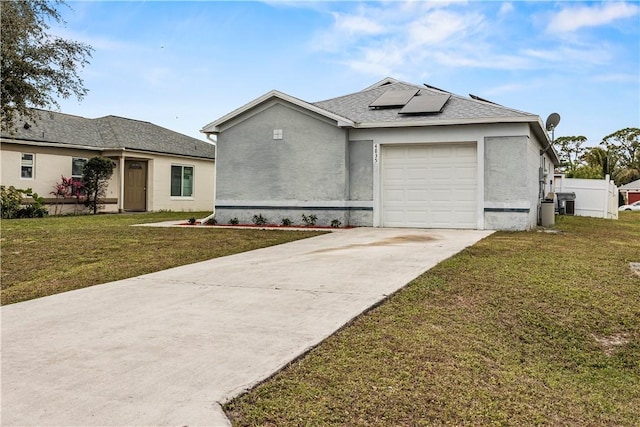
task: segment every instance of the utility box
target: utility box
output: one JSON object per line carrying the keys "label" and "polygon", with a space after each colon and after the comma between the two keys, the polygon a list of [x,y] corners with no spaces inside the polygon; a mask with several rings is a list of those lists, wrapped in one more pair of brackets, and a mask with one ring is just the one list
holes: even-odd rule
{"label": "utility box", "polygon": [[545,200],[541,202],[541,209],[540,216],[541,220],[540,225],[543,227],[549,227],[555,225],[555,204],[552,200],[550,201]]}
{"label": "utility box", "polygon": [[576,196],[575,192],[557,192],[556,195],[558,203],[558,213],[561,215],[567,214],[568,215],[575,215],[575,202]]}

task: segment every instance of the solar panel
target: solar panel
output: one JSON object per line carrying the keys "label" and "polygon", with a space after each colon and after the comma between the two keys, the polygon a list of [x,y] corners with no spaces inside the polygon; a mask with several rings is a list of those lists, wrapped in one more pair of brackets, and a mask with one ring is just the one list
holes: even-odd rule
{"label": "solar panel", "polygon": [[410,114],[433,113],[439,113],[451,96],[450,94],[423,95],[417,96],[413,96],[399,112],[399,114]]}
{"label": "solar panel", "polygon": [[369,107],[401,107],[405,105],[418,91],[417,89],[410,89],[408,90],[388,90],[385,92],[369,105]]}

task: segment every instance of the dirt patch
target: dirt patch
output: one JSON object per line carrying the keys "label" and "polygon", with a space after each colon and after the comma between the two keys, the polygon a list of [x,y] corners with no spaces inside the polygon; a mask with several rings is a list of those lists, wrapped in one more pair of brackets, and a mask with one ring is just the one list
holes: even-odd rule
{"label": "dirt patch", "polygon": [[600,337],[593,335],[593,337],[596,341],[602,348],[605,354],[610,356],[614,353],[617,348],[626,344],[630,341],[627,334],[622,333],[620,334],[616,334],[609,336],[604,337]]}
{"label": "dirt patch", "polygon": [[398,244],[420,242],[425,242],[438,240],[434,237],[429,235],[407,235],[405,236],[398,236],[384,239],[368,243],[354,244],[336,248],[323,249],[311,252],[309,253],[324,253],[337,251],[363,247],[380,247]]}

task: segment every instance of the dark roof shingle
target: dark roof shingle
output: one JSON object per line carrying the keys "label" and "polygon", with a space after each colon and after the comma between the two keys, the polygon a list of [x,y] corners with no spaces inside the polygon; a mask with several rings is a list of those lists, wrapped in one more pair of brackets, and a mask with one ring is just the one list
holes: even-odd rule
{"label": "dark roof shingle", "polygon": [[170,130],[150,123],[111,115],[94,119],[54,112],[38,110],[38,120],[34,122],[29,120],[19,120],[16,132],[12,134],[3,132],[3,137],[19,140],[89,147],[100,149],[124,149],[215,159],[215,145]]}
{"label": "dark roof shingle", "polygon": [[488,102],[468,98],[453,94],[444,106],[441,113],[434,114],[412,115],[397,114],[402,107],[392,108],[372,108],[368,106],[385,92],[391,90],[400,90],[417,89],[423,97],[444,93],[435,89],[396,81],[395,83],[391,83],[343,96],[313,103],[316,106],[345,117],[357,123],[383,123],[403,122],[409,125],[413,122],[472,120],[477,119],[497,119],[509,117],[532,117],[536,115],[523,112]]}

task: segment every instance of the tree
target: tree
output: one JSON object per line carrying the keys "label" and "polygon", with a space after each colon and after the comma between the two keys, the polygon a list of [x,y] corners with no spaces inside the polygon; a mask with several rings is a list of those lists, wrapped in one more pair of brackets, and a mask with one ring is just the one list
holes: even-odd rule
{"label": "tree", "polygon": [[584,136],[564,136],[556,139],[554,143],[556,147],[555,147],[559,155],[559,159],[561,163],[559,169],[561,172],[566,173],[569,178],[580,164],[582,156],[585,150],[582,146],[588,139]]}
{"label": "tree", "polygon": [[604,137],[601,144],[605,146],[609,152],[614,153],[618,160],[619,166],[614,175],[614,179],[617,185],[623,185],[640,178],[640,128],[624,128]]}
{"label": "tree", "polygon": [[11,131],[15,130],[15,120],[20,116],[36,121],[36,113],[30,108],[59,109],[56,97],[68,98],[74,94],[80,101],[87,92],[77,71],[87,64],[93,50],[90,46],[84,43],[68,40],[49,34],[49,22],[65,23],[55,6],[66,5],[63,0],[3,0],[0,4],[1,29],[0,36],[1,63],[0,126],[2,130]]}
{"label": "tree", "polygon": [[600,147],[588,147],[582,157],[582,158],[586,163],[585,167],[589,167],[593,171],[597,172],[595,178],[603,178],[607,175],[613,176],[617,168],[617,163],[618,161],[617,154],[607,149]]}
{"label": "tree", "polygon": [[83,169],[83,183],[86,195],[85,205],[91,209],[93,214],[96,214],[106,193],[108,185],[108,181],[111,177],[116,164],[110,159],[103,157],[93,157],[87,161]]}

